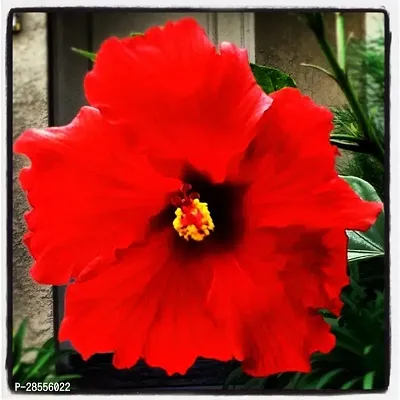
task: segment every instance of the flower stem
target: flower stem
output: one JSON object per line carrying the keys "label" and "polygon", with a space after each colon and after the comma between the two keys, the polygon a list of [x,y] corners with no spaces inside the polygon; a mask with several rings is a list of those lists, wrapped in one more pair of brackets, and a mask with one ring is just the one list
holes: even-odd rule
{"label": "flower stem", "polygon": [[346,48],[345,29],[344,18],[342,13],[338,12],[335,13],[336,21],[336,39],[337,53],[337,57],[338,63],[341,69],[345,71],[346,65]]}

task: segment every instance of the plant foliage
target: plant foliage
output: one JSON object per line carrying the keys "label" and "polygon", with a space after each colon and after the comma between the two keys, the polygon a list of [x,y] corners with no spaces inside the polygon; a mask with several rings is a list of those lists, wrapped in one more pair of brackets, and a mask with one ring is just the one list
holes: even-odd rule
{"label": "plant foliage", "polygon": [[26,318],[21,323],[16,331],[13,335],[12,346],[12,376],[13,384],[18,383],[22,386],[29,382],[46,383],[44,382],[52,383],[66,381],[72,381],[81,377],[79,375],[74,374],[62,375],[56,374],[56,364],[60,359],[73,352],[72,350],[56,350],[54,338],[50,338],[40,347],[25,347],[25,341],[28,322]]}
{"label": "plant foliage", "polygon": [[[384,142],[384,125],[385,113],[384,102],[385,90],[384,67],[384,38],[382,36],[369,41],[351,40],[348,47],[347,70],[350,79],[357,92],[359,100],[369,119],[371,125],[373,126],[377,136],[381,142]],[[341,166],[341,173],[347,175],[351,175],[359,177],[371,183],[375,188],[382,199],[384,198],[384,172],[383,165],[370,155],[358,152],[353,154],[348,163]],[[351,134],[357,137],[362,137],[362,132],[356,117],[349,106],[346,107],[333,109],[335,116],[334,122],[335,126],[334,134]]]}

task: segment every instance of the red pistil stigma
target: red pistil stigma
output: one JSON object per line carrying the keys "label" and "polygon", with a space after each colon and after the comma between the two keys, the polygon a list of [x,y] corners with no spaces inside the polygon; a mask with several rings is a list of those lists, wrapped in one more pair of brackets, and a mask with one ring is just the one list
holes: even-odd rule
{"label": "red pistil stigma", "polygon": [[183,199],[182,198],[178,196],[174,196],[171,200],[172,205],[174,205],[176,207],[181,207],[183,202]]}
{"label": "red pistil stigma", "polygon": [[171,202],[174,206],[179,207],[185,206],[188,207],[192,205],[193,200],[198,199],[200,198],[200,194],[196,192],[188,193],[192,188],[191,184],[183,183],[180,189],[181,195],[177,195],[172,198]]}

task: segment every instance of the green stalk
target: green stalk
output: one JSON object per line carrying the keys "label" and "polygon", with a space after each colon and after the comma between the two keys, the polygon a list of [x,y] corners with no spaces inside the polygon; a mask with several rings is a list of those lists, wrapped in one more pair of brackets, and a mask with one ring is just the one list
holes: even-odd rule
{"label": "green stalk", "polygon": [[337,57],[338,63],[341,69],[345,71],[346,65],[346,48],[345,29],[344,18],[342,13],[338,12],[335,13],[336,21],[336,39],[337,53]]}
{"label": "green stalk", "polygon": [[384,161],[384,151],[383,144],[378,140],[372,127],[364,111],[361,106],[346,74],[339,64],[326,38],[325,33],[324,25],[321,13],[317,13],[307,18],[309,27],[314,33],[316,38],[332,69],[336,81],[346,97],[360,125],[362,131],[365,137],[376,149],[373,154],[383,165]]}
{"label": "green stalk", "polygon": [[361,143],[365,142],[365,140],[361,138],[356,136],[352,136],[344,134],[332,134],[330,137],[331,139],[344,140],[355,143]]}

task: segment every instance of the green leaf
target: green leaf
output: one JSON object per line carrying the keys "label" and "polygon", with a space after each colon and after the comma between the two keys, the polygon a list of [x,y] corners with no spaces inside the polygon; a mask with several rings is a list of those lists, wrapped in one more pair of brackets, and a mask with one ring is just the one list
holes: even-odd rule
{"label": "green leaf", "polygon": [[335,13],[336,19],[336,34],[337,56],[337,60],[339,65],[342,70],[345,70],[346,62],[346,47],[345,28],[344,17],[342,13],[338,12]]}
{"label": "green leaf", "polygon": [[238,385],[241,379],[245,376],[246,376],[244,372],[242,371],[241,367],[238,367],[231,372],[225,381],[223,387],[223,389],[227,389],[230,387],[228,386],[233,386]]}
{"label": "green leaf", "polygon": [[71,50],[78,54],[83,56],[89,59],[94,62],[96,57],[96,55],[95,53],[80,49],[79,49],[72,47]]}
{"label": "green leaf", "polygon": [[338,368],[327,373],[323,376],[322,376],[318,382],[315,387],[315,389],[320,389],[322,388],[329,383],[330,379],[331,380],[337,375],[341,372],[344,371],[344,368]]}
{"label": "green leaf", "polygon": [[[336,347],[339,348],[345,349],[351,353],[353,353],[358,356],[362,356],[363,355],[361,350],[358,347],[347,340],[345,340],[337,338],[336,343]],[[336,336],[338,336],[337,333]]]}
{"label": "green leaf", "polygon": [[31,366],[31,364],[24,362],[20,362],[18,365],[13,368],[13,380],[16,382],[21,382],[24,377],[25,377],[27,372]]}
{"label": "green leaf", "polygon": [[318,369],[313,369],[310,373],[302,374],[302,376],[298,379],[294,385],[293,389],[315,389],[316,385],[319,381],[322,369],[320,368],[316,368]]}
{"label": "green leaf", "polygon": [[335,329],[339,328],[338,319],[339,318],[331,317],[323,317],[325,321],[326,322],[334,329]]}
{"label": "green leaf", "polygon": [[352,281],[352,284],[354,280],[354,282],[358,282],[360,277],[358,263],[355,261],[349,264],[349,275]]}
{"label": "green leaf", "polygon": [[354,386],[354,384],[361,380],[361,379],[362,378],[359,377],[355,378],[347,382],[341,386],[341,389],[345,390],[349,389]]}
{"label": "green leaf", "polygon": [[364,356],[365,355],[368,355],[373,347],[373,345],[369,345],[365,347],[363,351]]}
{"label": "green leaf", "polygon": [[145,34],[141,32],[130,32],[129,36],[133,37],[136,36],[142,36]]}
{"label": "green leaf", "polygon": [[67,374],[65,375],[56,376],[54,375],[49,375],[45,378],[44,382],[60,382],[73,380],[81,378],[82,376],[78,374]]}
{"label": "green leaf", "polygon": [[360,197],[367,201],[371,201],[382,202],[372,185],[360,178],[352,176],[342,176],[343,179],[358,193]]}
{"label": "green leaf", "polygon": [[[364,139],[359,137],[354,134],[351,135],[347,134],[336,134],[334,133],[330,135],[330,139],[333,139],[342,140],[346,142],[358,143],[362,143],[366,140]],[[355,134],[357,132],[356,130]]]}
{"label": "green leaf", "polygon": [[294,374],[294,375],[289,382],[285,387],[285,389],[296,389],[297,387],[297,385],[300,380],[304,375],[303,373],[298,373],[300,372]]}
{"label": "green leaf", "polygon": [[44,357],[46,357],[46,354],[53,354],[55,351],[55,345],[54,338],[52,337],[50,337],[41,347],[37,354],[33,364],[39,363],[41,358]]}
{"label": "green leaf", "polygon": [[348,343],[352,343],[357,346],[360,350],[361,351],[360,343],[360,339],[355,335],[348,329],[345,327],[339,326],[338,328],[333,330],[333,331],[337,337],[342,339]]}
{"label": "green leaf", "polygon": [[253,378],[251,379],[240,388],[244,389],[263,389],[267,378]]}
{"label": "green leaf", "polygon": [[12,375],[14,376],[18,373],[21,366],[21,363],[17,363],[13,368],[12,371]]}
{"label": "green leaf", "polygon": [[269,67],[262,66],[255,64],[250,63],[250,66],[257,82],[260,87],[268,94],[272,92],[276,91],[285,87],[296,87],[296,83],[290,76],[283,72],[277,69]]}
{"label": "green leaf", "polygon": [[44,354],[38,354],[38,357],[32,365],[25,378],[22,383],[26,383],[31,378],[36,376],[40,373],[48,373],[50,369],[54,366],[59,356],[59,355],[55,354],[53,350],[50,350]]}
{"label": "green leaf", "polygon": [[21,358],[23,354],[23,349],[24,341],[26,333],[28,321],[27,319],[24,319],[20,324],[18,329],[14,335],[13,338],[12,342],[13,364],[14,364],[13,368],[18,368],[18,364],[21,362]]}
{"label": "green leaf", "polygon": [[[349,239],[348,250],[348,261],[351,262],[377,257],[381,257],[385,255],[384,242],[384,212],[382,211],[378,217],[374,225],[366,232],[352,231],[346,231]],[[371,201],[380,202],[380,199],[372,185],[362,179],[352,176],[343,176],[342,178],[353,188],[361,198],[367,201]]]}
{"label": "green leaf", "polygon": [[363,383],[363,389],[368,390],[373,388],[373,382],[375,374],[375,371],[372,371],[368,373],[364,376]]}

